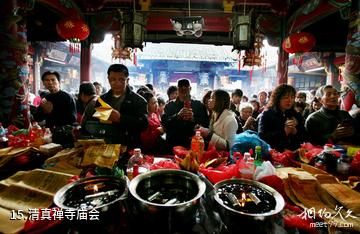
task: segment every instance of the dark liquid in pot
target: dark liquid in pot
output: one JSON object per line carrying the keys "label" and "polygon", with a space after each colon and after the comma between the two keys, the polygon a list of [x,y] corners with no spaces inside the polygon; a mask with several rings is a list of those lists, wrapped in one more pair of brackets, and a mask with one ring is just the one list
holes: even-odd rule
{"label": "dark liquid in pot", "polygon": [[140,197],[143,199],[153,203],[162,204],[168,204],[170,205],[182,203],[188,201],[192,199],[196,196],[198,191],[195,189],[191,189],[187,187],[179,185],[173,184],[160,184],[152,186],[150,188],[137,191]]}
{"label": "dark liquid in pot", "polygon": [[[94,183],[102,188],[96,192],[92,190],[87,191],[86,188],[90,185],[84,186],[77,186],[67,191],[65,195],[64,205],[76,209],[93,209],[104,205],[110,203],[118,198],[123,194],[125,187],[121,184],[109,182]],[[110,194],[105,194],[102,196],[95,197],[86,199],[86,196],[89,195],[95,194],[98,192],[102,192],[106,193],[108,191],[116,191]]]}
{"label": "dark liquid in pot", "polygon": [[[268,212],[274,209],[276,205],[276,201],[272,195],[267,191],[256,186],[251,185],[247,184],[237,184],[227,184],[217,189],[217,193],[219,197],[223,202],[223,204],[235,210],[251,214],[260,214]],[[228,192],[234,194],[239,201],[241,201],[242,193],[248,194],[252,193],[261,201],[257,204],[250,199],[248,195],[244,206],[240,206],[229,200]]]}

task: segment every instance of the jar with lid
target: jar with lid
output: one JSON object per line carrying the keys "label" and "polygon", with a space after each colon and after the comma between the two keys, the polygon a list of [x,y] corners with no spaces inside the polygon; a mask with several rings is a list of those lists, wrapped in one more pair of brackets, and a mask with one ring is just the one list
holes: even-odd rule
{"label": "jar with lid", "polygon": [[316,156],[315,161],[315,167],[331,173],[335,173],[336,172],[337,164],[337,158],[334,152],[338,150],[335,150],[333,145],[329,144],[326,144],[324,147],[323,151],[320,154]]}

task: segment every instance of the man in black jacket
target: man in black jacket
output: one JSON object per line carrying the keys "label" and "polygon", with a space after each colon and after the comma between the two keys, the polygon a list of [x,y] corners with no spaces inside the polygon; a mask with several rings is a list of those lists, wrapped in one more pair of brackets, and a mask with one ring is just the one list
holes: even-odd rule
{"label": "man in black jacket", "polygon": [[358,143],[359,139],[359,134],[356,130],[356,124],[354,120],[347,111],[340,110],[338,101],[339,97],[339,92],[335,88],[330,85],[326,85],[319,88],[316,93],[316,97],[321,101],[322,105],[321,109],[309,115],[305,123],[305,126],[310,138],[310,142],[317,145],[323,145],[327,143]]}
{"label": "man in black jacket", "polygon": [[[127,67],[121,64],[112,64],[108,69],[107,74],[111,89],[100,97],[103,101],[110,105],[113,109],[108,120],[111,121],[111,124],[101,123],[98,121],[86,121],[85,126],[86,130],[91,134],[100,137],[104,137],[106,142],[111,143],[119,143],[128,146],[128,148],[139,147],[140,145],[140,134],[142,130],[146,128],[148,124],[147,115],[147,103],[144,98],[130,90],[128,85],[129,79],[129,73]],[[95,106],[100,106],[99,98]],[[89,115],[84,118],[89,120]],[[95,110],[90,113],[94,114]]]}
{"label": "man in black jacket", "polygon": [[209,119],[207,113],[206,108],[200,101],[191,99],[190,93],[191,89],[190,82],[188,79],[182,79],[178,81],[178,96],[176,100],[166,104],[162,118],[162,123],[166,130],[166,140],[170,148],[174,146],[183,146],[188,148],[190,147],[191,137],[195,134],[195,125],[200,125],[204,127],[208,127],[209,123]]}
{"label": "man in black jacket", "polygon": [[45,96],[42,100],[39,106],[34,114],[34,120],[39,122],[45,120],[46,122],[45,124],[47,128],[53,129],[57,127],[63,127],[61,126],[71,125],[76,122],[76,107],[74,99],[71,95],[64,91],[60,90],[60,73],[53,71],[48,71],[43,74],[41,78],[44,85],[46,89],[48,89],[50,93]]}

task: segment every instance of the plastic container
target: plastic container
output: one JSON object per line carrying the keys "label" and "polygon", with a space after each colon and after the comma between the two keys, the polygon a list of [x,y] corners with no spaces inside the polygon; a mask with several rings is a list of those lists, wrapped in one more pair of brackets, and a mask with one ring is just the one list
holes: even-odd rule
{"label": "plastic container", "polygon": [[337,173],[343,175],[348,175],[349,173],[350,168],[351,164],[351,158],[345,154],[342,154],[340,158],[337,161]]}
{"label": "plastic container", "polygon": [[195,134],[192,138],[191,143],[191,151],[195,153],[199,163],[200,162],[201,162],[202,157],[204,150],[205,145],[204,140],[201,135],[201,133],[198,129]]}
{"label": "plastic container", "polygon": [[256,168],[257,166],[261,166],[262,164],[262,151],[261,146],[256,146],[255,149],[255,164]]}
{"label": "plastic container", "polygon": [[335,156],[334,152],[335,150],[331,144],[326,144],[324,147],[323,151],[315,158],[315,167],[331,173],[335,173],[337,169],[337,162],[338,158]]}
{"label": "plastic container", "polygon": [[37,122],[34,122],[31,129],[31,134],[33,138],[32,146],[39,148],[39,147],[45,143],[44,138],[44,133],[43,129],[39,126]]}
{"label": "plastic container", "polygon": [[0,123],[0,148],[4,148],[8,146],[8,138],[6,136],[6,131],[4,127],[3,128],[2,123]]}
{"label": "plastic container", "polygon": [[129,179],[130,180],[137,176],[139,174],[147,172],[149,169],[148,165],[144,159],[143,155],[141,153],[141,149],[139,148],[135,148],[134,151],[134,155],[132,155],[128,161],[127,170],[127,175]]}
{"label": "plastic container", "polygon": [[245,167],[241,169],[240,170],[241,177],[245,179],[250,179],[252,181],[255,170],[254,160],[251,156],[250,153],[246,152],[245,154],[244,152],[244,159],[243,159],[245,163]]}

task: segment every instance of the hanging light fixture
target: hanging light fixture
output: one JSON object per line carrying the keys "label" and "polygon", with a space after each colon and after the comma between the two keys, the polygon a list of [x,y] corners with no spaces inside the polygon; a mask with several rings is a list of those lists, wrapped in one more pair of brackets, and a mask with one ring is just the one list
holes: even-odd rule
{"label": "hanging light fixture", "polygon": [[125,48],[129,47],[134,49],[139,47],[141,51],[143,47],[143,43],[145,39],[145,33],[146,17],[143,13],[139,12],[136,12],[136,4],[135,0],[133,0],[133,8],[131,11],[119,13],[121,14],[122,21],[121,38],[121,48]]}
{"label": "hanging light fixture", "polygon": [[253,39],[251,30],[252,22],[252,9],[247,15],[246,12],[246,0],[244,3],[244,7],[243,14],[241,15],[235,14],[232,19],[233,42],[233,50],[237,50],[240,51],[245,49],[249,49],[254,44],[252,43]]}
{"label": "hanging light fixture", "polygon": [[190,0],[188,0],[188,16],[184,17],[175,17],[171,19],[170,20],[173,26],[174,31],[176,32],[177,36],[182,36],[186,35],[186,36],[190,35],[194,35],[196,37],[201,37],[203,32],[204,22],[204,20],[202,16],[191,16],[191,7]]}

